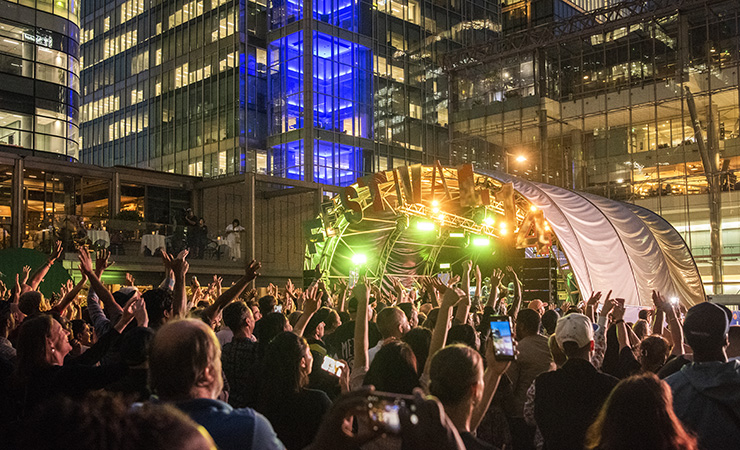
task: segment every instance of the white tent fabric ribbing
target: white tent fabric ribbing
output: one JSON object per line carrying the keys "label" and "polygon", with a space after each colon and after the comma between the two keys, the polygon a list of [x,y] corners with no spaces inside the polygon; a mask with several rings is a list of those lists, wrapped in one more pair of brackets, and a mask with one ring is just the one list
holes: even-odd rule
{"label": "white tent fabric ribbing", "polygon": [[684,305],[689,306],[705,300],[703,285],[695,263],[682,237],[671,225],[655,213],[635,205],[624,203],[585,193],[581,193],[550,185],[529,181],[499,172],[478,169],[478,173],[512,185],[516,191],[542,211],[568,260],[584,297],[588,297],[592,292],[613,290],[612,297],[625,298],[625,304],[635,306],[652,304],[651,294],[653,289],[659,291],[666,297],[678,297]]}

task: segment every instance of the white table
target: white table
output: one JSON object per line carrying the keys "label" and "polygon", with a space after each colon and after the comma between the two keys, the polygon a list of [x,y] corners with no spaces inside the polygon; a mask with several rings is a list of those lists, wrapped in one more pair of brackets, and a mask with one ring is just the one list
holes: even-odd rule
{"label": "white table", "polygon": [[105,242],[104,248],[110,247],[110,238],[109,233],[105,230],[87,230],[87,236],[92,243],[94,244],[99,241]]}
{"label": "white table", "polygon": [[142,255],[145,251],[145,249],[149,249],[153,255],[156,251],[156,250],[161,248],[166,250],[166,240],[165,236],[158,234],[146,234],[142,236],[141,243],[140,252]]}

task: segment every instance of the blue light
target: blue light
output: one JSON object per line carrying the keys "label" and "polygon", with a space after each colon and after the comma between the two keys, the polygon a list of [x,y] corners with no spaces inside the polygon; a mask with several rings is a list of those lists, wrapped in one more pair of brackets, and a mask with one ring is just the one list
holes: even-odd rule
{"label": "blue light", "polygon": [[[269,87],[271,102],[270,134],[287,133],[304,127],[304,96],[306,82],[312,82],[314,127],[329,132],[370,139],[373,135],[373,76],[372,53],[370,49],[350,40],[315,31],[310,36],[298,31],[271,42],[268,47],[269,75]],[[314,180],[321,183],[344,185],[350,184],[363,174],[363,148],[321,140],[313,140]],[[359,19],[359,0],[315,0],[313,7],[314,19],[351,31],[357,32]],[[273,147],[273,172],[292,178],[304,179],[304,140],[299,139]],[[270,7],[272,30],[290,24],[291,16],[302,17],[302,0],[273,0]],[[313,74],[304,74],[303,56],[304,38],[311,38]]]}

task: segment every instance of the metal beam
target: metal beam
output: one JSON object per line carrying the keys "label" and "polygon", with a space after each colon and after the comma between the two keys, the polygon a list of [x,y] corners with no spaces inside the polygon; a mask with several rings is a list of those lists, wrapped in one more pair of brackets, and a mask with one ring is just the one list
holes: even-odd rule
{"label": "metal beam", "polygon": [[314,191],[310,188],[304,187],[291,187],[293,188],[279,189],[268,191],[263,191],[260,196],[265,199],[268,199],[280,197],[301,194]]}

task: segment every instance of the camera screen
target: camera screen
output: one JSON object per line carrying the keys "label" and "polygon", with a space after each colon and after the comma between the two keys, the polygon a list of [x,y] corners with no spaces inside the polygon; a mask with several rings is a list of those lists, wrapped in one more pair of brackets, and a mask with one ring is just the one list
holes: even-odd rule
{"label": "camera screen", "polygon": [[394,433],[399,433],[401,428],[401,423],[399,413],[401,406],[400,404],[389,399],[378,399],[374,401],[370,399],[368,405],[370,418],[374,423],[383,424],[383,428],[389,432]]}
{"label": "camera screen", "polygon": [[501,356],[514,357],[514,350],[511,326],[510,322],[507,320],[493,320],[490,322],[491,334],[493,341],[496,355]]}

